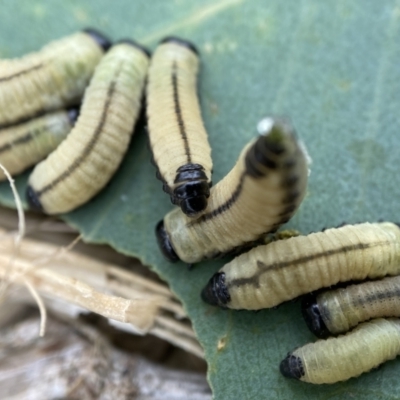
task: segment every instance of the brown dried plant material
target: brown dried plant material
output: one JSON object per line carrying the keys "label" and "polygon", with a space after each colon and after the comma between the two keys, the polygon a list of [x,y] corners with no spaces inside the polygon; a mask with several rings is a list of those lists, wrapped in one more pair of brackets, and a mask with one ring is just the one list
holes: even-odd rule
{"label": "brown dried plant material", "polygon": [[[184,319],[184,311],[167,287],[146,277],[112,264],[103,263],[93,258],[51,244],[24,238],[10,268],[9,261],[13,253],[13,235],[6,231],[0,229],[0,278],[14,285],[23,283],[23,279],[28,280],[43,298],[46,307],[57,313],[72,315],[87,310],[97,313],[109,319],[111,324],[121,329],[141,334],[151,333],[168,341],[202,358],[203,352],[189,324]],[[29,297],[24,296],[28,301]]]}
{"label": "brown dried plant material", "polygon": [[[118,321],[132,324],[139,333],[146,333],[154,324],[154,319],[157,313],[159,299],[155,298],[147,298],[140,296],[135,299],[130,299],[104,294],[96,290],[89,285],[76,279],[58,273],[46,268],[37,269],[33,264],[18,258],[13,263],[11,282],[16,283],[22,283],[24,278],[31,283],[33,287],[41,293],[49,297],[56,295],[64,300],[72,303],[104,316]],[[8,256],[0,255],[0,278],[4,280],[8,278],[1,266],[6,264],[8,260]]]}
{"label": "brown dried plant material", "polygon": [[127,353],[115,348],[101,331],[79,320],[68,318],[55,318],[50,315],[45,338],[38,339],[37,318],[29,318],[0,331],[0,394],[9,400],[30,399],[53,399],[57,398],[80,399],[157,399],[180,400],[186,399],[203,400],[211,400],[211,393],[203,373],[181,371],[161,365],[154,361],[150,361],[137,354]]}
{"label": "brown dried plant material", "polygon": [[[15,308],[17,314],[21,308],[12,306],[13,303],[30,302],[34,301],[39,308],[41,315],[40,336],[44,336],[48,308],[58,315],[76,316],[85,311],[91,311],[108,318],[110,323],[118,326],[119,328],[141,334],[151,333],[201,358],[203,357],[203,352],[188,322],[184,320],[185,314],[181,306],[169,290],[154,278],[125,270],[118,265],[108,264],[71,250],[80,239],[80,235],[64,247],[40,241],[24,238],[26,226],[32,227],[30,221],[26,224],[23,209],[12,179],[4,168],[0,165],[8,177],[18,211],[18,229],[17,233],[0,228],[0,307],[8,300],[9,309]],[[14,316],[8,313],[6,320]],[[27,288],[31,296],[27,297]]]}

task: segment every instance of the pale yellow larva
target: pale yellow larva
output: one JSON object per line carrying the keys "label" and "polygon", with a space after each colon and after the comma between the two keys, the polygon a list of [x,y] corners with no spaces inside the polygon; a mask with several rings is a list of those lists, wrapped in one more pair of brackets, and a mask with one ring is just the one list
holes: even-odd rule
{"label": "pale yellow larva", "polygon": [[400,276],[395,276],[359,284],[308,296],[302,301],[302,310],[304,318],[311,331],[318,337],[325,337],[345,332],[349,330],[361,322],[371,319],[381,317],[400,317]]}
{"label": "pale yellow larva", "polygon": [[170,212],[157,226],[156,231],[160,247],[166,257],[171,261],[181,260],[191,264],[205,259],[217,257],[256,240],[263,234],[274,231],[282,224],[288,221],[298,208],[306,192],[308,176],[308,161],[303,146],[299,143],[291,125],[282,120],[266,118],[260,136],[252,141],[243,149],[235,166],[219,183],[212,188],[207,208],[198,219],[189,218],[178,208]]}
{"label": "pale yellow larva", "polygon": [[89,86],[85,93],[79,118],[75,126],[68,136],[48,158],[36,166],[29,179],[27,193],[28,202],[32,208],[39,209],[49,214],[55,214],[67,212],[85,203],[99,192],[108,182],[118,167],[127,149],[141,106],[142,96],[149,60],[148,54],[134,42],[127,40],[115,44],[103,58],[97,67]]}
{"label": "pale yellow larva", "polygon": [[152,57],[147,88],[147,109],[149,140],[154,162],[158,168],[157,177],[163,181],[165,191],[170,195],[172,203],[179,205],[184,213],[190,216],[194,216],[206,208],[210,190],[212,164],[211,149],[201,116],[200,108],[197,94],[197,78],[199,66],[199,59],[197,50],[190,42],[174,37],[168,37],[163,40],[157,48]]}
{"label": "pale yellow larva", "polygon": [[[52,112],[24,123],[11,127],[0,130],[0,162],[13,177],[39,162],[55,149],[63,141],[74,125],[79,111],[75,108],[70,109]],[[0,180],[6,180],[5,174],[0,170]]]}
{"label": "pale yellow larva", "polygon": [[303,236],[299,236],[257,247],[237,257],[226,265],[212,277],[202,293],[203,301],[226,308],[254,310],[273,307],[283,302],[324,287],[329,287],[339,282],[379,278],[388,275],[400,275],[400,229],[395,223],[381,223],[349,225]]}
{"label": "pale yellow larva", "polygon": [[361,324],[348,334],[335,338],[331,338],[307,344],[289,353],[280,365],[280,371],[285,377],[297,379],[306,382],[316,384],[330,384],[343,381],[369,371],[386,361],[393,359],[400,353],[400,319],[377,319]]}
{"label": "pale yellow larva", "polygon": [[72,104],[77,104],[83,94],[96,66],[99,62],[110,43],[106,37],[92,29],[88,29],[50,43],[38,52],[29,54],[19,59],[0,61],[0,129],[14,124],[24,122],[28,119],[51,110],[56,110]]}

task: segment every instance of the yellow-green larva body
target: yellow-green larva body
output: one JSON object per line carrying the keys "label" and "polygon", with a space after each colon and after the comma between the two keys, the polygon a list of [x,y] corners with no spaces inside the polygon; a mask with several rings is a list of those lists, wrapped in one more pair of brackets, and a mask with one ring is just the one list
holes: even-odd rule
{"label": "yellow-green larva body", "polygon": [[75,126],[68,136],[48,158],[36,166],[29,179],[27,197],[31,207],[40,209],[49,214],[63,213],[74,209],[95,196],[108,182],[118,167],[127,149],[141,106],[142,94],[148,66],[148,55],[137,46],[124,42],[113,46],[100,62],[85,93],[79,117]]}
{"label": "yellow-green larva body", "polygon": [[188,218],[180,209],[176,209],[167,214],[157,227],[157,232],[160,248],[171,261],[178,259],[188,263],[195,263],[207,258],[214,258],[256,240],[265,233],[274,231],[282,224],[288,221],[298,208],[306,192],[308,173],[308,164],[307,157],[299,143],[290,125],[284,121],[270,119],[269,129],[250,143],[243,149],[235,166],[220,182],[212,188],[207,208],[203,214],[197,219]]}
{"label": "yellow-green larva body", "polygon": [[[77,110],[73,109],[69,111],[65,110],[53,112],[18,125],[0,130],[0,162],[13,177],[39,162],[55,149],[63,141],[74,125],[77,114]],[[6,180],[4,173],[0,170],[0,180]]]}
{"label": "yellow-green larva body", "polygon": [[87,32],[82,31],[50,43],[38,52],[29,54],[19,59],[0,61],[0,128],[5,127],[44,113],[47,111],[60,109],[72,104],[77,104],[82,96],[96,66],[104,54],[103,44],[107,48],[106,39],[101,36],[102,44],[96,39],[100,37],[97,32],[88,30]]}
{"label": "yellow-green larva body", "polygon": [[349,286],[345,288],[324,292],[317,295],[312,295],[304,299],[302,307],[303,315],[310,329],[319,337],[324,337],[345,332],[351,329],[361,322],[380,317],[400,317],[400,276],[396,276],[387,278]]}
{"label": "yellow-green larva body", "polygon": [[211,304],[234,309],[245,309],[254,310],[273,307],[283,302],[324,287],[328,287],[340,282],[378,278],[383,276],[400,274],[400,228],[395,224],[387,222],[383,223],[366,223],[330,229],[305,236],[299,236],[257,247],[231,261],[212,277],[202,294],[204,300]]}
{"label": "yellow-green larva body", "polygon": [[315,384],[330,384],[343,381],[369,371],[386,361],[393,359],[400,353],[400,319],[377,319],[362,324],[345,335],[308,344],[289,353],[285,359],[281,362],[280,369],[284,376]]}
{"label": "yellow-green larva body", "polygon": [[193,216],[204,210],[207,204],[212,168],[211,149],[202,119],[197,92],[197,78],[199,67],[199,58],[195,47],[187,42],[177,38],[166,38],[157,48],[152,57],[147,87],[147,109],[149,140],[154,162],[158,169],[157,175],[164,183],[164,190],[170,195],[172,203],[179,205],[185,214]]}

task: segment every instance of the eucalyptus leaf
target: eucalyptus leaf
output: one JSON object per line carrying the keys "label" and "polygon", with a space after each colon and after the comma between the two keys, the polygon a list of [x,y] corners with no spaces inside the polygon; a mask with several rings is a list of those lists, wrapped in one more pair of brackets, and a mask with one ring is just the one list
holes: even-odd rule
{"label": "eucalyptus leaf", "polygon": [[[241,149],[256,133],[256,124],[263,116],[271,114],[289,117],[307,146],[313,161],[308,193],[301,208],[288,225],[305,233],[343,223],[383,220],[399,221],[400,180],[398,151],[400,142],[400,2],[392,0],[373,1],[319,0],[231,0],[117,1],[62,1],[17,0],[0,2],[0,57],[14,57],[39,48],[47,42],[88,26],[96,27],[114,38],[131,37],[153,49],[162,37],[173,34],[192,40],[201,51],[202,65],[199,88],[205,125],[209,133],[214,163],[214,183],[221,179],[232,167]],[[138,128],[121,168],[104,191],[85,206],[63,217],[66,221],[81,230],[85,241],[110,244],[119,251],[137,257],[161,275],[183,302],[205,352],[209,367],[208,378],[216,399],[335,399],[344,398],[382,399],[397,398],[400,388],[400,360],[390,361],[380,368],[358,378],[334,385],[314,386],[283,378],[279,372],[279,363],[291,349],[315,339],[303,323],[298,302],[283,305],[277,309],[254,312],[224,311],[202,303],[199,293],[210,277],[226,260],[198,264],[190,271],[183,263],[171,264],[164,260],[158,250],[154,234],[155,225],[171,207],[152,166],[144,128]],[[13,206],[11,193],[7,184],[1,184],[0,191],[1,203]],[[19,191],[23,194],[28,173],[17,180]]]}

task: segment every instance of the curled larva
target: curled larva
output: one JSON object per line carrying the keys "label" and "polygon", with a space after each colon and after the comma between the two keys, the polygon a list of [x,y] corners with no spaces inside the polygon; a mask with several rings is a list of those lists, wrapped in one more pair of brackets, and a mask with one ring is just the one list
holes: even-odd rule
{"label": "curled larva", "polygon": [[36,166],[29,179],[27,191],[27,200],[32,208],[42,210],[49,214],[57,214],[72,210],[91,199],[106,185],[118,167],[127,149],[141,106],[142,94],[148,66],[148,54],[134,42],[126,40],[115,44],[103,58],[97,67],[89,86],[86,90],[79,117],[74,128],[67,137],[49,157]]}
{"label": "curled larva", "polygon": [[202,292],[202,299],[211,305],[218,305],[225,308],[254,310],[273,307],[283,302],[324,287],[328,287],[340,282],[382,277],[386,275],[395,275],[400,273],[400,228],[395,224],[387,222],[383,223],[366,223],[335,228],[305,236],[300,236],[274,242],[255,248],[235,258],[214,275]]}
{"label": "curled larva", "polygon": [[280,371],[285,377],[297,379],[306,382],[316,384],[330,384],[343,381],[369,371],[384,362],[395,358],[400,352],[400,319],[377,319],[361,324],[346,335],[310,343],[291,352],[287,356],[280,364]]}
{"label": "curled larva", "polygon": [[191,264],[206,258],[214,258],[256,240],[265,233],[274,231],[282,224],[288,221],[298,208],[306,192],[308,173],[307,157],[299,143],[291,126],[285,121],[268,118],[269,124],[265,124],[265,131],[257,138],[252,141],[243,149],[235,166],[212,190],[206,211],[197,219],[188,218],[180,209],[172,210],[157,226],[156,231],[160,247],[166,257],[171,261],[181,260]]}
{"label": "curled larva", "polygon": [[180,206],[183,212],[190,216],[194,216],[205,209],[210,192],[212,162],[211,157],[211,150],[201,116],[200,108],[197,94],[197,77],[199,66],[199,58],[196,48],[190,43],[181,39],[170,37],[162,41],[152,56],[147,87],[147,109],[149,140],[154,162],[158,168],[157,177],[163,181],[163,189],[170,195],[172,203]]}
{"label": "curled larva", "polygon": [[29,54],[19,59],[7,60],[0,61],[0,128],[23,122],[35,116],[41,115],[48,111],[62,108],[69,105],[78,103],[96,67],[110,43],[107,38],[95,30],[88,29],[50,43],[38,52]]}
{"label": "curled larva", "polygon": [[371,319],[381,317],[400,317],[400,275],[379,280],[349,286],[345,288],[324,292],[317,295],[313,294],[305,298],[302,303],[302,310],[305,321],[312,332],[317,336],[322,338],[333,335],[345,332],[351,329],[361,322]]}
{"label": "curled larva", "polygon": [[[18,125],[0,130],[0,162],[13,177],[39,162],[55,149],[65,138],[72,128],[78,115],[78,111],[75,107],[71,109],[53,112]],[[7,176],[0,170],[0,180],[5,180]]]}

